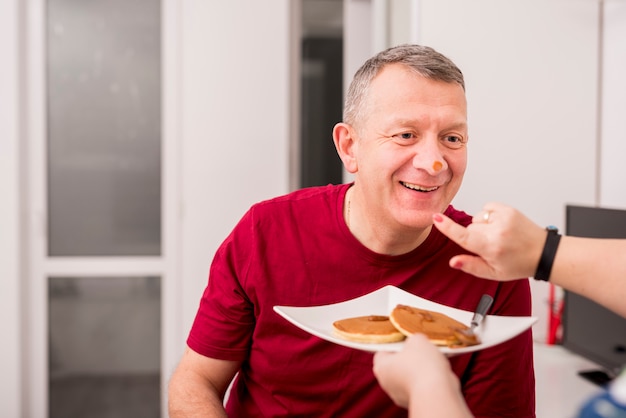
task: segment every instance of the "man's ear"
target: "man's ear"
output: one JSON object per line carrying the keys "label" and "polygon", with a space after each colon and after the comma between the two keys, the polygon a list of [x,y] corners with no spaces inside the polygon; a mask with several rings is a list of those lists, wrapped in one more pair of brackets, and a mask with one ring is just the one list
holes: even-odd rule
{"label": "man's ear", "polygon": [[346,170],[350,173],[355,173],[358,169],[356,157],[357,139],[355,129],[350,125],[342,122],[335,125],[333,131],[333,140],[339,156],[343,163]]}

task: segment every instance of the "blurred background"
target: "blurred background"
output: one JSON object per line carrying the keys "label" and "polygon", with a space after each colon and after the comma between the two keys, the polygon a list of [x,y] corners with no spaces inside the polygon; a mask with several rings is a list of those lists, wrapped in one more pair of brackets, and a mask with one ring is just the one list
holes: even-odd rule
{"label": "blurred background", "polygon": [[[626,143],[621,125],[626,111],[626,49],[626,1],[618,0],[231,0],[227,2],[180,0],[5,0],[0,3],[0,171],[0,309],[3,343],[0,347],[0,415],[8,417],[166,417],[166,382],[182,353],[215,249],[251,204],[301,187],[349,181],[332,144],[332,126],[341,119],[343,93],[355,70],[374,53],[389,46],[411,42],[429,45],[455,60],[466,76],[470,129],[469,165],[463,186],[453,205],[472,214],[485,203],[495,200],[515,206],[539,223],[565,228],[565,206],[571,204],[626,209]],[[551,307],[549,284],[533,282],[536,342],[545,344]]]}

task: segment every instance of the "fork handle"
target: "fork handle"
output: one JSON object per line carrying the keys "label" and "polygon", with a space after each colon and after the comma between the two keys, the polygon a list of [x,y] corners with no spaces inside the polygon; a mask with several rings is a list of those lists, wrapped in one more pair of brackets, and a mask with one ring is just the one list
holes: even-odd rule
{"label": "fork handle", "polygon": [[476,326],[480,323],[491,306],[493,302],[493,298],[487,294],[483,294],[476,309],[473,317],[471,322],[472,326]]}

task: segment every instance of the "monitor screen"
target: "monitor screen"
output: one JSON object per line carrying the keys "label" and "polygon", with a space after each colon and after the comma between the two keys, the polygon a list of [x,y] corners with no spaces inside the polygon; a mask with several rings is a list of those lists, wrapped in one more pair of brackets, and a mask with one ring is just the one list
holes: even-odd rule
{"label": "monitor screen", "polygon": [[[590,300],[574,293],[566,291],[564,297],[564,307],[562,316],[563,332],[562,344],[565,348],[590,360],[605,368],[610,372],[617,373],[622,366],[626,365],[626,319]],[[566,234],[573,236],[603,238],[626,238],[626,210],[566,205]],[[625,258],[626,254],[614,254],[615,257]]]}

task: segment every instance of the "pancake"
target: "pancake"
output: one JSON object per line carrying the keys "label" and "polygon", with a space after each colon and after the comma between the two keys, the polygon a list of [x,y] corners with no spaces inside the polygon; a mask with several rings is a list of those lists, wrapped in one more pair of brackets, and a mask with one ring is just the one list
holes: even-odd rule
{"label": "pancake", "polygon": [[442,313],[421,309],[415,307],[399,304],[394,308],[389,317],[391,323],[403,334],[407,336],[417,333],[425,334],[433,344],[440,346],[457,347],[461,347],[479,344],[480,342],[476,336],[463,332],[469,330],[468,326]]}
{"label": "pancake", "polygon": [[345,339],[358,342],[369,343],[388,343],[401,341],[405,338],[404,334],[394,327],[388,316],[373,315],[341,319],[334,322],[333,327],[335,334]]}

